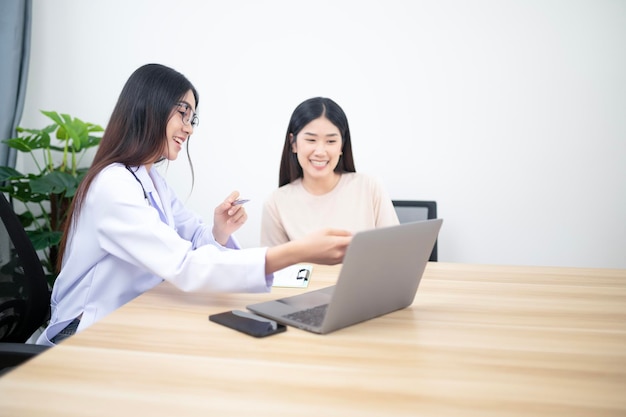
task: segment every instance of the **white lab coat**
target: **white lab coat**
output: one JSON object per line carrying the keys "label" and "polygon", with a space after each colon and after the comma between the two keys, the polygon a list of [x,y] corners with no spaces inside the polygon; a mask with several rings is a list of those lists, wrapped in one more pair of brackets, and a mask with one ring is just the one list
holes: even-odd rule
{"label": "white lab coat", "polygon": [[78,331],[83,330],[109,313],[165,280],[169,281],[183,291],[214,292],[270,292],[273,276],[265,276],[265,248],[240,249],[232,237],[225,248],[215,241],[212,234],[212,225],[206,224],[196,215],[185,208],[155,168],[148,172],[142,165],[135,173],[143,185],[150,201],[145,200],[141,186],[124,165],[115,163],[104,169],[94,180],[87,194],[76,225],[67,246],[63,266],[52,291],[50,324],[38,339],[37,344],[52,345],[51,339],[75,318],[82,315]]}

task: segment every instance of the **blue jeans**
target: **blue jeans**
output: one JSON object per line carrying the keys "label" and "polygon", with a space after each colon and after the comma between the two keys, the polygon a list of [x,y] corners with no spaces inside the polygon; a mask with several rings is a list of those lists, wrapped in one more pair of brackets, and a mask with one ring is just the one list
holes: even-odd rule
{"label": "blue jeans", "polygon": [[78,327],[80,323],[80,318],[76,318],[71,322],[62,330],[55,336],[51,340],[52,343],[57,344],[75,334]]}

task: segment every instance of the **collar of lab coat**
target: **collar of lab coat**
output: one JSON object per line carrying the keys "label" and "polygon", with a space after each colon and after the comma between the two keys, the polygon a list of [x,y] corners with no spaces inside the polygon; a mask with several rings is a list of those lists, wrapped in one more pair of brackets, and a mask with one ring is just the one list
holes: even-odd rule
{"label": "collar of lab coat", "polygon": [[173,224],[172,215],[167,205],[163,205],[161,185],[162,179],[153,166],[149,172],[144,165],[137,167],[130,167],[142,184],[151,204],[158,210],[161,218],[166,224]]}

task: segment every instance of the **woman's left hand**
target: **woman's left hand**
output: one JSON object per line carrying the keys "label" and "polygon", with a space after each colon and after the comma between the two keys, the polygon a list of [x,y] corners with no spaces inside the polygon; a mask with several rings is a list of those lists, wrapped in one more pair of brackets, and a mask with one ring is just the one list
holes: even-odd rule
{"label": "woman's left hand", "polygon": [[231,234],[237,230],[246,222],[248,217],[243,204],[233,204],[239,196],[239,191],[233,191],[221,204],[216,207],[214,214],[213,235],[216,241],[222,245],[226,245]]}

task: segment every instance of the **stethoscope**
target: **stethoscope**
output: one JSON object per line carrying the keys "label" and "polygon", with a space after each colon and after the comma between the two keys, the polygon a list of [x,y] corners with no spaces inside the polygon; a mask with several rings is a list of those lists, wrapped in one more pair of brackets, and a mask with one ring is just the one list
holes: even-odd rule
{"label": "stethoscope", "polygon": [[133,176],[140,185],[142,189],[144,197],[148,204],[148,205],[152,206],[152,205],[145,189],[141,181],[136,175],[134,171],[132,170],[130,166],[126,165],[125,166],[126,168]]}

